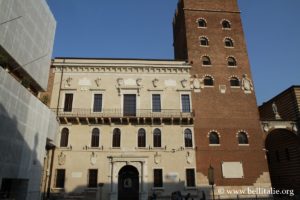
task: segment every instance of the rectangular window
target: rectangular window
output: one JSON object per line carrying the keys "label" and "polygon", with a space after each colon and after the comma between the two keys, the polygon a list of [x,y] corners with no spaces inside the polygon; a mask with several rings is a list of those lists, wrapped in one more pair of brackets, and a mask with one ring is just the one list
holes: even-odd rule
{"label": "rectangular window", "polygon": [[89,169],[89,174],[88,187],[92,188],[96,188],[97,187],[98,177],[98,170],[96,169]]}
{"label": "rectangular window", "polygon": [[136,114],[136,95],[134,94],[124,94],[123,109],[124,116],[135,116]]}
{"label": "rectangular window", "polygon": [[186,186],[189,187],[195,187],[195,170],[193,169],[186,169]]}
{"label": "rectangular window", "polygon": [[94,94],[93,110],[93,112],[102,112],[102,94]]}
{"label": "rectangular window", "polygon": [[57,169],[56,172],[56,178],[55,187],[58,188],[64,188],[65,182],[65,169]]}
{"label": "rectangular window", "polygon": [[190,96],[188,95],[181,95],[182,110],[182,112],[190,112]]}
{"label": "rectangular window", "polygon": [[160,94],[152,94],[152,112],[161,112],[161,98]]}
{"label": "rectangular window", "polygon": [[152,186],[157,187],[163,187],[163,173],[162,169],[154,169],[154,185]]}
{"label": "rectangular window", "polygon": [[64,112],[71,112],[72,110],[73,98],[73,94],[69,93],[68,93],[66,94],[65,95],[64,110]]}

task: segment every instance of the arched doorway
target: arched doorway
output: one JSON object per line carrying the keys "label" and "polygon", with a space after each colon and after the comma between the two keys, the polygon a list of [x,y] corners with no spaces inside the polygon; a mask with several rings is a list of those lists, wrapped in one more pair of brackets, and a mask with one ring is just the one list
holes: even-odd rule
{"label": "arched doorway", "polygon": [[265,143],[267,157],[270,175],[272,185],[275,189],[286,190],[292,190],[296,193],[300,193],[300,138],[294,133],[286,129],[275,129],[270,132],[267,137]]}
{"label": "arched doorway", "polygon": [[138,170],[134,167],[130,165],[125,165],[127,166],[122,167],[118,175],[118,200],[139,200],[139,174]]}

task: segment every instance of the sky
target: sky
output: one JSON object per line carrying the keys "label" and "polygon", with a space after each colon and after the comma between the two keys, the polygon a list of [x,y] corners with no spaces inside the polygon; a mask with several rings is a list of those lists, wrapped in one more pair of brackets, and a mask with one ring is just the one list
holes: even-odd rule
{"label": "sky", "polygon": [[[107,58],[142,58],[165,59],[174,59],[173,44],[172,21],[178,0],[73,0],[46,0],[57,22],[57,26],[53,53],[53,57],[84,57]],[[300,85],[300,4],[300,0],[238,0],[239,4],[251,67],[258,105],[270,99],[292,85]]]}

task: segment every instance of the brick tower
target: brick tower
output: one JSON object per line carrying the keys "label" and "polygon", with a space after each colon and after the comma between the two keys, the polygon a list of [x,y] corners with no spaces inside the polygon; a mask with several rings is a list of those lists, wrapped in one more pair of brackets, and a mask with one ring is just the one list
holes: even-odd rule
{"label": "brick tower", "polygon": [[207,184],[208,169],[210,165],[214,168],[215,182],[216,186],[242,186],[254,186],[266,187],[270,186],[268,170],[264,149],[263,133],[260,126],[258,110],[253,85],[239,10],[236,0],[180,0],[176,12],[173,23],[175,59],[186,60],[192,65],[191,74],[191,87],[193,91],[192,100],[195,113],[195,138],[197,149],[197,180],[199,185]]}

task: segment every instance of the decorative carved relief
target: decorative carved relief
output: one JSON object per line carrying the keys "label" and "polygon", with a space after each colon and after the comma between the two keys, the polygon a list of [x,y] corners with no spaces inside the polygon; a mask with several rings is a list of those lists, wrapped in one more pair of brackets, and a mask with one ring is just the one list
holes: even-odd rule
{"label": "decorative carved relief", "polygon": [[118,78],[117,80],[118,86],[123,86],[124,84],[124,79],[122,78]]}
{"label": "decorative carved relief", "polygon": [[187,151],[186,158],[188,164],[191,164],[192,162],[192,157],[189,151]]}
{"label": "decorative carved relief", "polygon": [[100,87],[101,79],[102,78],[97,77],[99,78],[95,79],[96,86],[99,87]]}
{"label": "decorative carved relief", "polygon": [[137,86],[141,86],[142,80],[143,79],[139,78],[135,80],[137,81],[136,82]]}
{"label": "decorative carved relief", "polygon": [[161,155],[157,154],[159,153],[157,151],[154,156],[154,160],[155,164],[159,164],[161,161]]}
{"label": "decorative carved relief", "polygon": [[152,81],[154,87],[157,87],[158,85],[159,80],[156,78]]}
{"label": "decorative carved relief", "polygon": [[66,161],[66,156],[62,151],[58,156],[58,164],[60,165],[64,165]]}
{"label": "decorative carved relief", "polygon": [[70,87],[71,85],[72,78],[70,77],[68,77],[65,81],[65,87]]}
{"label": "decorative carved relief", "polygon": [[272,105],[272,109],[275,116],[275,119],[280,120],[281,118],[279,114],[277,106],[275,102],[273,102]]}
{"label": "decorative carved relief", "polygon": [[185,79],[181,80],[182,87],[185,88],[187,87],[188,83],[189,82]]}
{"label": "decorative carved relief", "polygon": [[91,165],[95,165],[97,161],[97,157],[95,153],[93,151],[90,158],[90,161]]}
{"label": "decorative carved relief", "polygon": [[204,88],[203,78],[199,78],[197,74],[195,74],[190,80],[191,84],[190,86],[192,90],[193,88],[194,92],[200,92],[201,89]]}
{"label": "decorative carved relief", "polygon": [[247,76],[247,74],[244,74],[242,80],[242,91],[243,89],[245,93],[251,93],[253,90],[253,86],[252,82]]}

